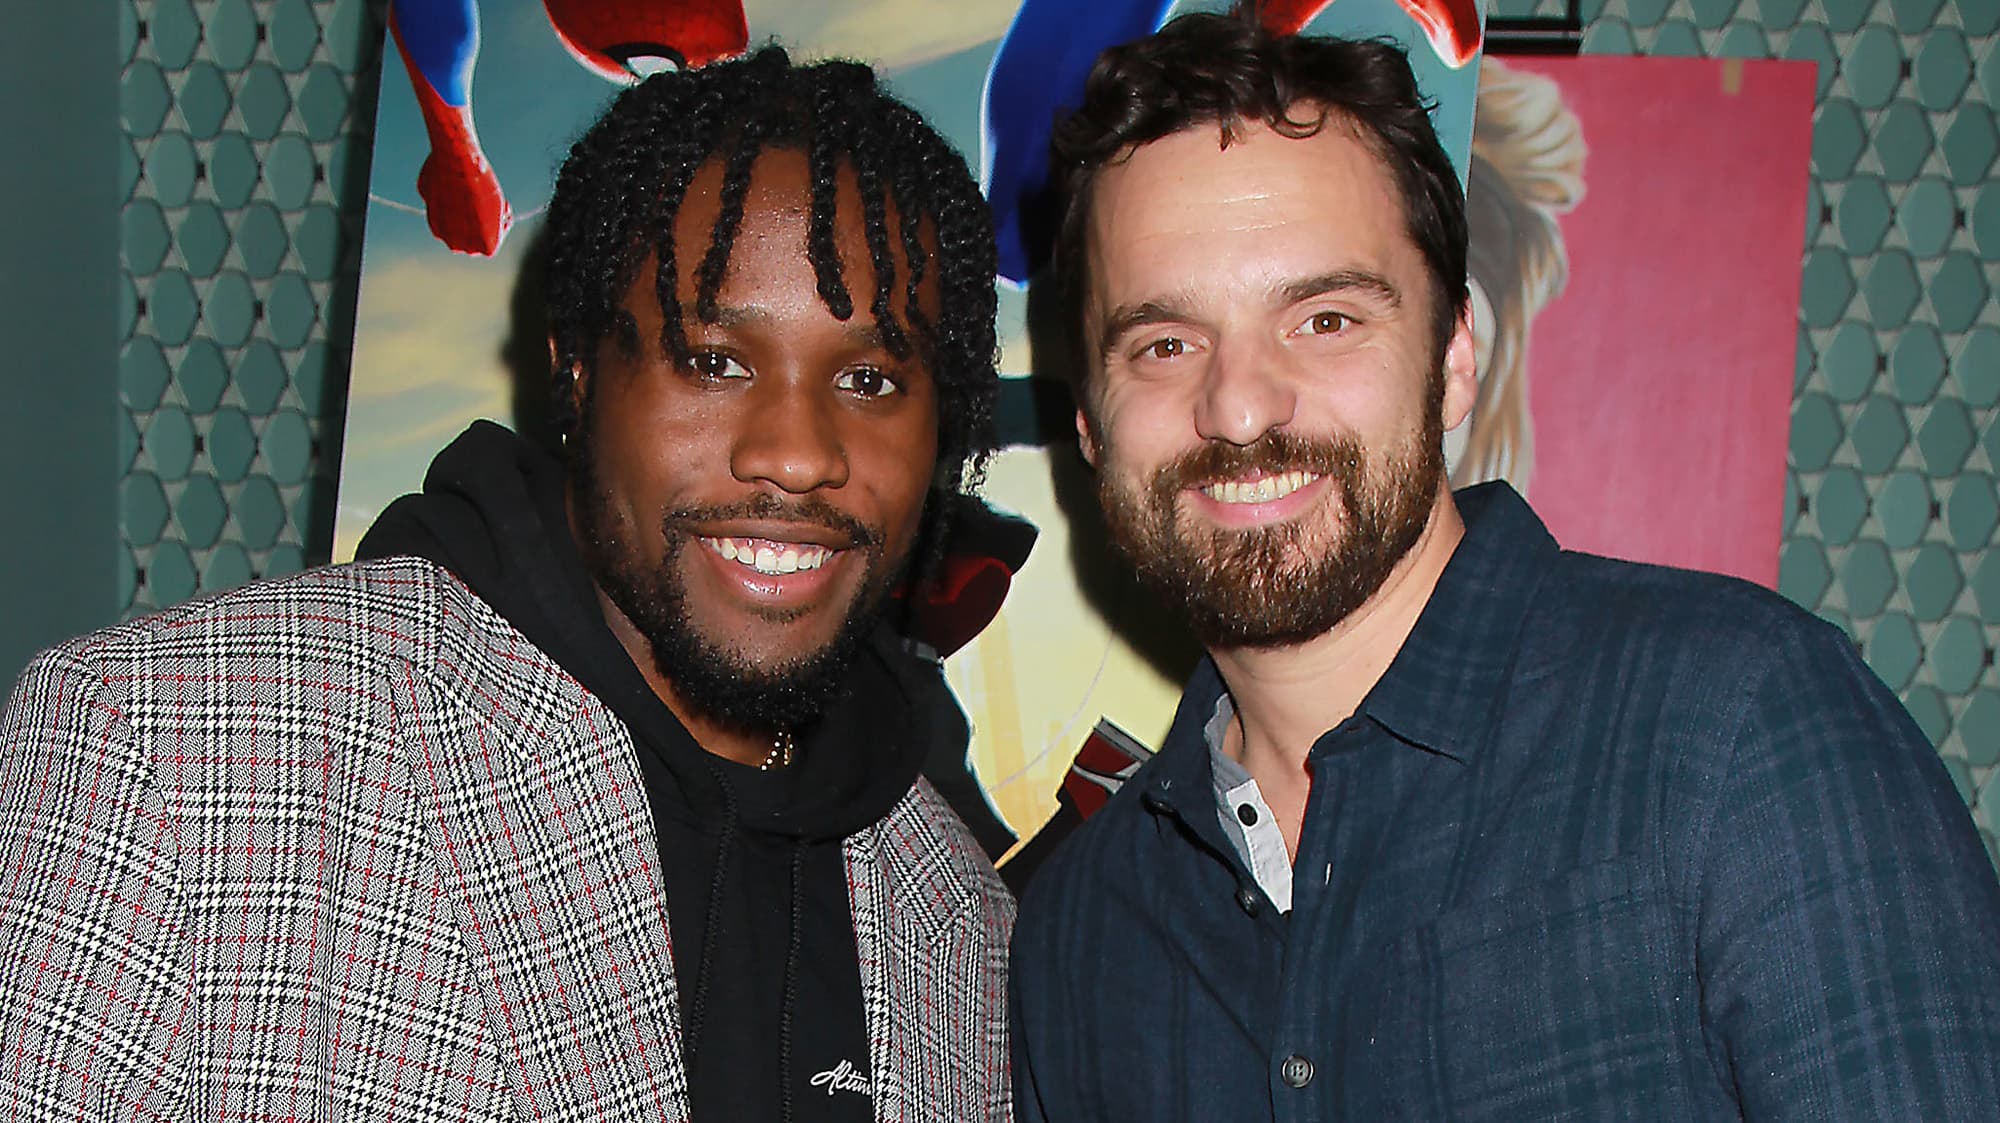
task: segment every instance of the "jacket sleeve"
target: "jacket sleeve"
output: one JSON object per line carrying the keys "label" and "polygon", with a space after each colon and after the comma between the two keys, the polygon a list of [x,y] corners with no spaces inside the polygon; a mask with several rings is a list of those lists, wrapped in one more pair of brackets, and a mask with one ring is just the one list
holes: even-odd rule
{"label": "jacket sleeve", "polygon": [[1777,658],[1747,686],[1746,718],[1724,775],[1700,861],[1698,963],[1711,1060],[1736,1088],[1747,1120],[1991,1120],[2000,1101],[2000,883],[1940,760],[1899,703],[1834,630],[1816,625],[1779,639]]}
{"label": "jacket sleeve", "polygon": [[193,968],[173,830],[151,763],[136,745],[103,675],[72,655],[45,654],[25,671],[0,722],[0,1121],[176,1119],[185,1105]]}

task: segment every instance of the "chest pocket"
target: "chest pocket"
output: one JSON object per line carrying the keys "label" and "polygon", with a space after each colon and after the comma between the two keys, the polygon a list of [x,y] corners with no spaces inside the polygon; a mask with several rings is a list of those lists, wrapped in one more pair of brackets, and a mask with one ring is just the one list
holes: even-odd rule
{"label": "chest pocket", "polygon": [[1364,1117],[1476,1120],[1654,1118],[1679,1116],[1670,992],[1671,915],[1663,892],[1629,859],[1591,865],[1548,881],[1447,911],[1430,924],[1392,942],[1382,960],[1370,1034],[1357,1038],[1353,1091]]}

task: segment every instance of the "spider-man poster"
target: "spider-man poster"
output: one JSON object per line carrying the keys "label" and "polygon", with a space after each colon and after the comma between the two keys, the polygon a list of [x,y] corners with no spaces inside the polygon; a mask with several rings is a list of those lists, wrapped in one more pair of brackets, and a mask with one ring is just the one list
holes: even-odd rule
{"label": "spider-man poster", "polygon": [[[1048,123],[1072,95],[1100,48],[1148,32],[1178,11],[1227,7],[1226,0],[604,0],[393,0],[379,109],[337,525],[336,557],[344,557],[385,503],[419,487],[429,459],[474,417],[526,423],[513,409],[518,378],[547,368],[524,257],[566,148],[626,80],[662,67],[697,65],[775,38],[801,56],[867,60],[964,152],[995,206],[1002,235],[1001,302],[1004,449],[988,469],[987,502],[1032,523],[1039,535],[999,614],[946,665],[974,728],[973,762],[992,804],[1016,833],[1029,834],[1052,810],[1052,795],[1084,736],[1104,716],[1152,741],[1165,731],[1192,648],[1177,634],[1149,635],[1156,614],[1107,558],[1062,382],[1037,369],[1025,324],[1030,297],[1023,282],[1043,251],[1022,234],[1023,205],[1037,194]],[[1469,143],[1483,0],[1265,0],[1259,15],[1277,30],[1394,37],[1407,45],[1443,138],[1462,168]]]}

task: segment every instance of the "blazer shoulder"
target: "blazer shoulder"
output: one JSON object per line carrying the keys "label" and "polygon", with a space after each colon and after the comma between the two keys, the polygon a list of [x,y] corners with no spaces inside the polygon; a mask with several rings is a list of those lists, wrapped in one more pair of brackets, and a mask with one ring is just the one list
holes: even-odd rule
{"label": "blazer shoulder", "polygon": [[885,860],[892,889],[902,895],[913,889],[926,890],[926,897],[955,912],[974,900],[984,912],[1012,923],[1015,900],[963,822],[926,779],[919,777],[902,800],[867,834],[879,832],[881,857]]}
{"label": "blazer shoulder", "polygon": [[[450,663],[461,676],[471,667],[506,663],[491,652],[526,645],[496,613],[447,570],[420,558],[398,558],[313,569],[200,598],[77,637],[44,652],[21,679],[20,691],[43,690],[50,670],[60,667],[97,679],[102,697],[142,722],[156,707],[185,707],[197,682],[205,705],[255,704],[261,697],[293,687],[322,688],[354,698],[373,693],[389,678],[408,672],[423,680],[439,677],[439,666]],[[541,670],[546,657],[526,661]]]}
{"label": "blazer shoulder", "polygon": [[234,651],[270,657],[291,649],[368,660],[387,658],[414,661],[437,643],[442,605],[471,594],[446,571],[430,562],[411,557],[315,568],[205,596],[81,636],[55,648],[94,663],[113,663],[182,651]]}

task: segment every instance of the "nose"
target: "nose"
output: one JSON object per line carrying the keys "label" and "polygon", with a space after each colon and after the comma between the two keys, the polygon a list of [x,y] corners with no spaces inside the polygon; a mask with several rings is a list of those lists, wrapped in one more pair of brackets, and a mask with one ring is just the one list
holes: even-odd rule
{"label": "nose", "polygon": [[1277,356],[1266,354],[1249,341],[1235,341],[1220,346],[1203,377],[1195,410],[1196,430],[1204,439],[1222,441],[1241,446],[1252,444],[1267,433],[1292,422],[1297,404],[1296,391],[1282,373]]}
{"label": "nose", "polygon": [[823,488],[839,488],[847,482],[850,466],[831,395],[819,394],[792,381],[775,379],[761,382],[747,397],[746,408],[738,420],[736,437],[730,450],[732,476],[745,483],[768,483],[789,494],[802,495]]}

